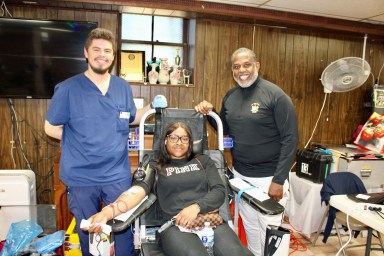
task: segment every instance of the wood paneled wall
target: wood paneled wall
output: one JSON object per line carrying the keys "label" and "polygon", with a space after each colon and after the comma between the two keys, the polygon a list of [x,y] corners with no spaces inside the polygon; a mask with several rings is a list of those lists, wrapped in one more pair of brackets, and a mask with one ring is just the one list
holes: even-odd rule
{"label": "wood paneled wall", "polygon": [[[254,50],[261,64],[260,75],[278,85],[291,97],[296,108],[298,117],[300,141],[299,147],[304,147],[311,137],[321,110],[325,96],[320,79],[323,70],[332,62],[343,57],[363,57],[364,37],[359,38],[281,28],[277,28],[211,21],[207,20],[197,22],[196,65],[196,102],[205,99],[211,102],[219,109],[221,100],[228,89],[232,87],[234,83],[230,69],[230,57],[233,51],[240,47],[247,47]],[[365,52],[365,58],[371,66],[372,72],[366,83],[359,88],[349,92],[328,94],[326,103],[311,141],[326,144],[335,144],[339,145],[352,142],[352,134],[359,124],[364,123],[372,112],[372,108],[364,107],[365,103],[370,103],[373,84],[384,61],[384,44],[369,40],[368,36]]]}
{"label": "wood paneled wall", "polygon": [[[230,57],[233,51],[240,47],[247,47],[254,50],[261,64],[260,75],[280,86],[292,99],[297,111],[299,122],[300,142],[299,147],[303,147],[310,138],[321,110],[324,98],[323,87],[320,81],[321,73],[328,64],[340,58],[350,56],[363,57],[364,38],[351,37],[281,28],[249,25],[240,23],[209,20],[198,20],[196,30],[194,87],[146,86],[132,85],[134,97],[143,97],[146,104],[157,94],[164,94],[168,99],[169,107],[192,108],[203,99],[211,101],[219,111],[222,97],[234,84],[230,67]],[[368,39],[365,57],[372,69],[372,74],[364,85],[350,92],[329,94],[322,114],[312,140],[319,143],[336,144],[350,143],[352,135],[358,124],[365,122],[373,110],[363,105],[370,100],[371,88],[384,60],[384,46]],[[52,167],[59,148],[59,143],[46,137],[43,130],[45,114],[51,100],[23,99],[13,99],[12,103],[16,112],[20,138],[26,158],[37,175],[38,203],[53,203],[53,184]],[[74,11],[47,8],[41,9],[16,7],[10,10],[14,17],[45,19],[97,21],[102,26],[118,33],[118,13],[78,10]],[[12,149],[12,122],[9,105],[6,99],[0,99],[0,133],[0,169],[19,169],[28,168],[19,145]],[[210,128],[211,147],[217,146],[215,133]],[[16,161],[12,160],[11,150]]]}

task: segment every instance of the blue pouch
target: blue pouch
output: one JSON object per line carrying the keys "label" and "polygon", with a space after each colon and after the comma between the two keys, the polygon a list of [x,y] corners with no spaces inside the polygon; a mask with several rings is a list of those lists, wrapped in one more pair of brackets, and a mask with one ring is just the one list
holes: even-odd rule
{"label": "blue pouch", "polygon": [[12,256],[16,254],[21,251],[35,239],[39,234],[43,232],[43,230],[41,226],[34,222],[29,220],[24,220],[19,222],[13,223],[11,224],[8,232],[6,238],[6,242],[1,252],[0,251],[0,256]]}
{"label": "blue pouch", "polygon": [[65,232],[63,229],[52,234],[43,237],[38,239],[35,243],[35,247],[38,253],[43,254],[48,253],[53,251],[59,247],[64,243]]}

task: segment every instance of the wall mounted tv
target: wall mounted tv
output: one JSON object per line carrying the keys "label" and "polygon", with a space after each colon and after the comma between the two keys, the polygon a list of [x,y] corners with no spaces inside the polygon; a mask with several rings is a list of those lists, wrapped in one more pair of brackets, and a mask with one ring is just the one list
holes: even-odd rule
{"label": "wall mounted tv", "polygon": [[84,55],[84,44],[88,34],[91,30],[97,27],[97,23],[93,22],[73,21],[57,21],[33,20],[6,18],[0,18],[0,97],[7,98],[51,98],[56,84],[74,75],[82,72],[87,69],[87,65]]}

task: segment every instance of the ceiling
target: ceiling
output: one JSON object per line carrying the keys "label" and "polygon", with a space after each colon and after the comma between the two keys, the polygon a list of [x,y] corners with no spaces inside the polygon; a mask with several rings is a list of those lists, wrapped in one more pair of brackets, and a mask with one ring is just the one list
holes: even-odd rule
{"label": "ceiling", "polygon": [[369,35],[374,40],[384,40],[384,0],[261,0],[140,0],[18,0],[1,0],[9,6],[37,6],[69,9],[96,10],[119,13],[133,13],[151,15],[192,18],[209,18],[227,21],[241,22],[261,25],[307,29],[321,31],[333,31],[361,36],[362,34]]}
{"label": "ceiling", "polygon": [[384,0],[297,0],[201,0],[188,1],[182,0],[158,0],[154,1],[148,0],[141,1],[127,0],[110,1],[108,0],[65,0],[61,1],[55,0],[2,0],[3,3],[16,3],[30,5],[40,4],[45,5],[55,5],[64,6],[68,3],[73,2],[81,4],[88,7],[93,3],[115,6],[120,6],[123,12],[130,12],[137,7],[141,7],[139,3],[153,5],[153,2],[157,2],[156,10],[160,6],[164,6],[164,8],[169,10],[172,2],[175,5],[185,5],[186,8],[191,3],[197,3],[201,2],[201,8],[204,9],[204,5],[208,2],[229,5],[245,6],[270,10],[311,15],[323,17],[334,18],[353,21],[359,21],[383,25],[384,23]]}
{"label": "ceiling", "polygon": [[384,0],[308,0],[203,0],[206,2],[213,2],[217,3],[239,5],[282,11],[313,15],[334,18],[356,21],[384,24]]}

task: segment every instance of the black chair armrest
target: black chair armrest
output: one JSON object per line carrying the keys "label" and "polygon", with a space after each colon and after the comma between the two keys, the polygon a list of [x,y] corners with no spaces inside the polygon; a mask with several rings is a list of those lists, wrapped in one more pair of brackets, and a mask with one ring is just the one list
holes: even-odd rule
{"label": "black chair armrest", "polygon": [[112,232],[117,232],[122,231],[128,228],[135,220],[137,218],[142,214],[155,202],[157,198],[156,195],[152,194],[149,194],[147,199],[138,207],[126,221],[115,220],[114,222],[111,220],[106,223],[112,226]]}
{"label": "black chair armrest", "polygon": [[[270,198],[264,201],[260,201],[246,193],[242,193],[241,197],[246,201],[255,209],[265,214],[272,215],[280,214],[280,213],[284,212],[284,207],[274,200]],[[230,185],[233,190],[237,193],[241,190],[238,188],[232,185]]]}

